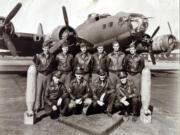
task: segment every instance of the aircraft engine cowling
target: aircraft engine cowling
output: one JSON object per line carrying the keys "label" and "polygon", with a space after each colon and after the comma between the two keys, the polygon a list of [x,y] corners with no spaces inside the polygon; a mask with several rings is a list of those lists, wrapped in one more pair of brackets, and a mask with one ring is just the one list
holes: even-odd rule
{"label": "aircraft engine cowling", "polygon": [[175,46],[175,43],[176,39],[173,35],[169,34],[167,35],[159,36],[155,38],[154,37],[152,48],[154,52],[166,52],[170,49],[173,50]]}
{"label": "aircraft engine cowling", "polygon": [[66,38],[67,33],[69,35],[67,41],[68,39],[69,45],[76,44],[76,38],[75,38],[77,35],[76,31],[71,27],[69,25],[68,30],[66,26],[58,26],[58,27],[54,29],[51,35],[51,38],[56,41],[63,39],[65,36]]}

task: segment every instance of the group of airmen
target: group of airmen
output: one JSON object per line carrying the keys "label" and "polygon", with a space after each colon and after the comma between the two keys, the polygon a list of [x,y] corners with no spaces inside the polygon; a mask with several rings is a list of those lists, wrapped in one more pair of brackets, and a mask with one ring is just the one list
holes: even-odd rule
{"label": "group of airmen", "polygon": [[50,116],[53,119],[66,115],[81,113],[87,115],[95,113],[100,112],[106,113],[110,118],[114,112],[118,111],[122,112],[125,116],[132,115],[132,121],[136,121],[139,114],[141,102],[140,90],[141,82],[141,73],[145,65],[144,60],[140,55],[136,53],[136,49],[133,42],[128,49],[130,53],[125,55],[121,50],[120,45],[117,41],[113,42],[112,47],[113,51],[111,53],[107,54],[104,49],[104,46],[98,46],[96,54],[90,54],[88,51],[88,47],[86,43],[80,43],[80,52],[74,56],[69,53],[69,46],[66,41],[61,47],[61,51],[56,55],[50,53],[49,50],[52,43],[51,39],[47,41],[43,43],[43,47],[42,48],[43,52],[35,55],[33,60],[36,66],[37,72],[37,80],[36,99],[34,109],[36,113],[43,109],[45,110],[46,114]]}

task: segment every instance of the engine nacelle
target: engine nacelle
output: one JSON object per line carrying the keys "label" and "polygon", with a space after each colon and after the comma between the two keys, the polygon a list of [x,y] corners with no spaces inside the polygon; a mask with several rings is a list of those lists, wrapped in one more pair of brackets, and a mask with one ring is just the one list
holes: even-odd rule
{"label": "engine nacelle", "polygon": [[152,48],[154,52],[166,52],[170,46],[172,42],[173,42],[177,39],[172,35],[170,34],[166,34],[168,35],[159,36],[155,38],[154,37]]}
{"label": "engine nacelle", "polygon": [[59,26],[57,27],[53,30],[53,31],[51,35],[51,38],[56,41],[60,40],[64,37],[66,37],[67,33],[69,35],[67,39],[70,45],[71,44],[75,44],[76,42],[76,38],[75,38],[77,35],[76,31],[71,27],[69,26],[68,30],[66,26]]}

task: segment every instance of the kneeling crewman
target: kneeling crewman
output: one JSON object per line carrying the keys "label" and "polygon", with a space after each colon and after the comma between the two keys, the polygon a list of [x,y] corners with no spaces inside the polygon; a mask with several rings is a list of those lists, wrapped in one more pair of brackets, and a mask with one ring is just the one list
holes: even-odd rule
{"label": "kneeling crewman", "polygon": [[[115,106],[118,106],[119,103],[119,107],[125,106],[126,112],[128,113],[132,112],[133,115],[132,120],[132,121],[136,121],[137,119],[137,115],[139,110],[138,109],[138,103],[140,103],[140,97],[139,93],[136,88],[133,81],[127,79],[127,75],[126,72],[122,71],[121,71],[118,76],[120,79],[120,83],[117,84],[116,88],[117,92],[116,90]],[[132,111],[131,109],[132,107]]]}
{"label": "kneeling crewman", "polygon": [[97,107],[97,106],[101,107],[103,106],[107,107],[107,115],[111,117],[112,108],[113,104],[113,100],[112,93],[114,93],[114,90],[112,86],[113,86],[111,80],[107,78],[107,73],[105,71],[101,70],[98,73],[98,77],[94,79],[94,81],[92,83],[93,100],[93,107]]}
{"label": "kneeling crewman", "polygon": [[57,118],[59,114],[59,113],[63,115],[65,114],[69,103],[68,94],[65,87],[63,83],[61,82],[60,81],[61,72],[60,71],[56,71],[54,72],[53,73],[52,78],[48,85],[47,86],[45,93],[44,101],[45,103],[45,110],[46,114],[51,116],[51,118]]}
{"label": "kneeling crewman", "polygon": [[72,110],[73,113],[80,112],[82,111],[82,107],[83,109],[83,114],[87,114],[87,112],[92,102],[91,97],[90,99],[91,93],[91,92],[88,82],[84,79],[83,74],[84,74],[83,70],[80,69],[80,67],[78,67],[75,72],[75,77],[70,83],[70,87],[68,91],[70,96],[71,101],[70,99],[69,109]]}

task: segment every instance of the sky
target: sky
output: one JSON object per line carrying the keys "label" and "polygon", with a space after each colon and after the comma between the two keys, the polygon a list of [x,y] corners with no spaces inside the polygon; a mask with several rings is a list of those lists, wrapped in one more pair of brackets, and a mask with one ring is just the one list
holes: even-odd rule
{"label": "sky", "polygon": [[121,11],[133,13],[140,13],[148,17],[155,17],[149,20],[149,26],[146,32],[151,35],[158,25],[161,27],[157,35],[168,34],[170,33],[167,23],[169,20],[172,30],[173,34],[179,39],[179,30],[180,32],[179,23],[179,0],[0,0],[0,16],[7,16],[8,14],[17,3],[20,2],[22,3],[22,7],[17,14],[12,20],[15,27],[15,31],[17,32],[36,33],[37,31],[38,23],[41,22],[43,26],[44,32],[46,34],[51,33],[53,29],[59,25],[64,25],[62,10],[62,5],[66,6],[70,26],[75,28],[82,23],[87,19],[88,14],[93,13],[108,13],[114,15]]}

